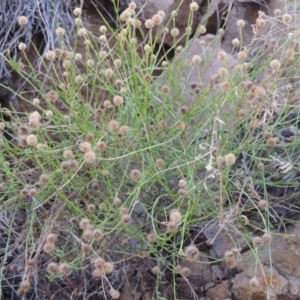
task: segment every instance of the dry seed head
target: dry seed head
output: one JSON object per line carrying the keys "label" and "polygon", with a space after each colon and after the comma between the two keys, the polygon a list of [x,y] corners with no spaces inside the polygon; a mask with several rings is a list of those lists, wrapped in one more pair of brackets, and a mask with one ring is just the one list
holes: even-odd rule
{"label": "dry seed head", "polygon": [[165,162],[162,158],[158,158],[160,159],[157,159],[155,163],[157,168],[163,168],[165,166]]}
{"label": "dry seed head", "polygon": [[74,56],[75,61],[81,61],[82,59],[82,55],[80,53],[76,53]]}
{"label": "dry seed head", "polygon": [[291,48],[290,48],[286,50],[285,55],[289,60],[293,60],[294,59],[295,51]]}
{"label": "dry seed head", "polygon": [[133,169],[132,171],[131,169],[130,175],[131,179],[135,181],[136,181],[140,180],[142,176],[142,172],[141,171],[137,169]]}
{"label": "dry seed head", "polygon": [[228,75],[228,69],[224,67],[221,67],[218,72],[219,75],[223,77],[227,75]]}
{"label": "dry seed head", "polygon": [[97,148],[101,153],[105,152],[107,148],[107,144],[105,142],[101,141],[99,141],[96,146],[97,146]]}
{"label": "dry seed head", "polygon": [[229,268],[234,268],[236,265],[237,261],[236,256],[231,249],[230,251],[226,251],[224,255],[224,260],[226,264]]}
{"label": "dry seed head", "polygon": [[36,260],[32,258],[31,258],[29,259],[28,259],[27,263],[27,267],[30,269],[35,268],[37,264]]}
{"label": "dry seed head", "polygon": [[178,229],[178,223],[176,223],[171,221],[166,224],[167,226],[167,227],[166,231],[170,233],[175,233]]}
{"label": "dry seed head", "polygon": [[259,208],[263,210],[265,210],[267,208],[268,204],[266,200],[259,200],[258,205]]}
{"label": "dry seed head", "polygon": [[104,34],[105,33],[107,32],[107,27],[103,25],[101,27],[100,25],[99,31]]}
{"label": "dry seed head", "polygon": [[100,241],[103,237],[103,232],[99,229],[95,229],[93,232],[94,239],[98,241]]}
{"label": "dry seed head", "polygon": [[275,9],[274,12],[275,17],[276,16],[280,16],[282,12],[281,11],[280,9]]}
{"label": "dry seed head", "polygon": [[163,19],[162,18],[159,14],[157,14],[152,17],[152,18],[154,25],[154,26],[158,26],[162,24]]}
{"label": "dry seed head", "polygon": [[93,134],[92,133],[88,133],[87,135],[86,133],[85,139],[86,141],[91,143],[91,142],[95,141],[93,140],[95,139]]}
{"label": "dry seed head", "polygon": [[32,187],[29,191],[28,196],[31,197],[35,198],[37,195],[37,190],[33,188]]}
{"label": "dry seed head", "polygon": [[265,243],[270,243],[272,240],[272,236],[270,234],[266,233],[264,233],[261,238],[263,239],[261,240]]}
{"label": "dry seed head", "polygon": [[93,262],[94,267],[98,269],[101,269],[104,264],[105,264],[105,260],[101,257],[98,257],[94,259]]}
{"label": "dry seed head", "polygon": [[254,91],[255,96],[260,97],[262,97],[266,95],[266,90],[264,88],[260,87],[256,87],[255,86]]}
{"label": "dry seed head", "polygon": [[80,142],[79,149],[80,151],[86,153],[92,150],[91,144],[88,142],[82,142],[81,144]]}
{"label": "dry seed head", "polygon": [[68,165],[69,163],[69,168],[72,169],[77,169],[78,167],[78,163],[76,159],[71,159],[70,161],[69,159]]}
{"label": "dry seed head", "polygon": [[186,126],[184,122],[179,122],[179,124],[178,122],[176,126],[177,130],[181,130],[179,131],[184,130],[185,130],[185,128]]}
{"label": "dry seed head", "polygon": [[122,215],[122,222],[125,224],[130,224],[132,220],[131,216],[128,214],[124,214],[126,215]]}
{"label": "dry seed head", "polygon": [[105,274],[109,274],[113,272],[114,268],[114,267],[113,263],[109,262],[105,262],[102,267],[102,269]]}
{"label": "dry seed head", "polygon": [[83,239],[87,242],[91,242],[93,239],[94,238],[93,231],[89,229],[85,229],[87,230],[84,230],[83,235]]}
{"label": "dry seed head", "polygon": [[151,46],[148,44],[147,43],[144,47],[144,51],[146,52],[150,52],[151,50]]}
{"label": "dry seed head", "polygon": [[201,63],[201,57],[198,55],[194,55],[192,58],[192,60],[193,64],[197,64]]}
{"label": "dry seed head", "polygon": [[115,61],[114,59],[114,65],[117,69],[118,68],[122,66],[122,61],[120,59],[116,59]]}
{"label": "dry seed head", "polygon": [[161,92],[164,94],[169,94],[170,90],[170,88],[168,86],[164,85],[161,87]]}
{"label": "dry seed head", "polygon": [[184,267],[180,270],[180,274],[184,277],[189,277],[191,275],[191,271],[188,267]]}
{"label": "dry seed head", "polygon": [[257,164],[257,168],[260,170],[263,170],[265,166],[264,163],[260,162]]}
{"label": "dry seed head", "polygon": [[267,139],[266,143],[268,147],[272,147],[276,146],[276,145],[279,141],[280,140],[276,137],[272,137]]}
{"label": "dry seed head", "polygon": [[21,135],[28,135],[29,133],[29,128],[27,126],[23,125],[22,124],[19,128],[18,126],[18,133]]}
{"label": "dry seed head", "polygon": [[155,24],[154,25],[154,20],[152,19],[147,19],[144,24],[147,29],[151,29],[154,28]]}
{"label": "dry seed head", "polygon": [[39,178],[39,182],[42,186],[43,185],[47,184],[49,180],[49,176],[45,174],[41,174]]}
{"label": "dry seed head", "polygon": [[104,73],[107,78],[111,78],[114,74],[114,72],[111,68],[107,68],[104,72]]}
{"label": "dry seed head", "polygon": [[81,27],[78,31],[78,36],[82,37],[86,35],[87,33],[86,29],[82,28]]}
{"label": "dry seed head", "polygon": [[245,61],[247,57],[247,52],[245,51],[240,51],[238,54],[238,59],[241,61]]}
{"label": "dry seed head", "polygon": [[207,31],[205,26],[203,25],[202,24],[199,28],[199,33],[201,34],[205,34],[206,32]]}
{"label": "dry seed head", "polygon": [[69,272],[70,274],[71,268],[71,266],[69,264],[65,263],[60,263],[58,267],[58,271],[61,275],[66,276]]}
{"label": "dry seed head", "polygon": [[165,120],[161,120],[160,122],[159,120],[158,126],[162,129],[166,128],[167,126],[167,122]]}
{"label": "dry seed head", "polygon": [[72,151],[70,150],[65,150],[63,153],[63,157],[66,159],[70,159],[74,157],[74,155]]}
{"label": "dry seed head", "polygon": [[27,145],[30,146],[36,146],[38,141],[36,135],[32,134],[31,134],[27,136],[26,141]]}
{"label": "dry seed head", "polygon": [[87,207],[87,211],[90,213],[94,213],[96,209],[96,206],[93,204],[88,204]]}
{"label": "dry seed head", "polygon": [[89,151],[85,153],[84,157],[86,162],[89,163],[93,163],[96,159],[96,153],[93,151]]}
{"label": "dry seed head", "polygon": [[122,105],[124,101],[123,98],[124,97],[119,96],[115,96],[113,99],[113,103],[117,106]]}
{"label": "dry seed head", "polygon": [[53,243],[49,244],[51,243],[46,243],[43,248],[44,252],[49,253],[47,254],[51,254],[54,250],[55,247]]}
{"label": "dry seed head", "polygon": [[130,127],[125,125],[122,125],[119,130],[119,134],[122,136],[126,136],[129,132],[130,131]]}
{"label": "dry seed head", "polygon": [[262,243],[263,242],[262,238],[257,236],[258,237],[254,237],[252,241],[254,246],[257,247],[259,247]]}
{"label": "dry seed head", "polygon": [[123,88],[124,83],[123,80],[119,79],[116,79],[115,84],[115,85],[119,90],[122,86]]}
{"label": "dry seed head", "polygon": [[46,270],[51,274],[54,275],[52,274],[57,274],[58,272],[58,264],[54,262],[50,262],[47,266]]}
{"label": "dry seed head", "polygon": [[162,63],[162,67],[165,68],[168,66],[168,62],[167,61],[163,61]]}
{"label": "dry seed head", "polygon": [[174,37],[175,37],[179,35],[179,30],[176,28],[172,28],[170,32],[170,34]]}
{"label": "dry seed head", "polygon": [[86,65],[89,67],[93,67],[95,63],[94,62],[92,59],[88,59],[86,62]]}
{"label": "dry seed head", "polygon": [[111,107],[111,101],[109,100],[105,100],[103,103],[104,108],[108,108]]}
{"label": "dry seed head", "polygon": [[125,248],[129,247],[130,244],[128,239],[125,239],[121,241],[121,246]]}
{"label": "dry seed head", "polygon": [[292,18],[293,17],[289,14],[284,14],[282,17],[282,21],[286,24],[290,22],[291,22]]}
{"label": "dry seed head", "polygon": [[19,291],[22,293],[26,293],[30,290],[31,286],[30,281],[27,279],[26,279],[22,281],[21,282],[19,287]]}
{"label": "dry seed head", "polygon": [[96,279],[101,279],[103,275],[103,273],[101,269],[97,268],[95,269],[94,269],[92,273],[92,277]]}
{"label": "dry seed head", "polygon": [[243,28],[245,25],[245,21],[241,19],[237,21],[237,25],[239,28]]}
{"label": "dry seed head", "polygon": [[107,129],[110,131],[114,131],[118,129],[119,128],[119,124],[118,121],[114,120],[110,120],[108,123],[108,125]]}
{"label": "dry seed head", "polygon": [[128,7],[131,11],[134,11],[136,8],[136,4],[133,2],[131,2]]}
{"label": "dry seed head", "polygon": [[83,230],[85,230],[91,225],[89,220],[84,218],[79,222],[79,228]]}
{"label": "dry seed head", "polygon": [[65,31],[62,27],[58,27],[55,32],[57,36],[61,36],[59,37],[64,36],[65,32]]}
{"label": "dry seed head", "polygon": [[120,93],[123,95],[126,94],[127,91],[125,87],[123,87],[120,89]]}
{"label": "dry seed head", "polygon": [[47,60],[51,61],[55,61],[54,60],[56,57],[55,52],[50,50],[47,51],[45,56]]}
{"label": "dry seed head", "polygon": [[186,247],[184,252],[186,257],[189,259],[193,260],[197,260],[199,257],[200,253],[195,245],[190,245]]}
{"label": "dry seed head", "polygon": [[88,244],[82,243],[81,245],[81,249],[82,253],[87,254],[89,254],[91,250],[91,248]]}
{"label": "dry seed head", "polygon": [[24,16],[20,16],[18,19],[18,23],[20,26],[24,26],[28,24],[28,18]]}
{"label": "dry seed head", "polygon": [[25,135],[20,135],[22,136],[18,136],[17,141],[18,139],[18,146],[22,148],[26,148],[27,146],[27,141],[26,143],[27,136]]}
{"label": "dry seed head", "polygon": [[76,16],[80,16],[82,12],[83,11],[79,8],[77,7],[73,10],[73,14]]}
{"label": "dry seed head", "polygon": [[49,91],[46,95],[47,100],[54,104],[54,103],[58,101],[59,97],[57,93],[54,91]]}
{"label": "dry seed head", "polygon": [[266,23],[267,22],[263,19],[261,18],[257,18],[259,19],[256,19],[256,25],[259,27],[264,27]]}
{"label": "dry seed head", "polygon": [[227,59],[227,53],[223,51],[222,51],[220,52],[219,52],[218,56],[217,56],[219,60],[224,61]]}
{"label": "dry seed head", "polygon": [[32,101],[33,105],[37,105],[36,106],[40,104],[40,100],[36,98],[35,97]]}
{"label": "dry seed head", "polygon": [[58,239],[56,234],[51,234],[53,233],[49,234],[48,234],[46,238],[46,242],[49,244],[53,244],[57,242],[57,238]]}
{"label": "dry seed head", "polygon": [[156,243],[157,239],[157,235],[155,233],[151,233],[147,235],[147,239],[149,243]]}
{"label": "dry seed head", "polygon": [[235,155],[230,153],[231,154],[227,154],[224,158],[225,163],[227,166],[231,166],[235,163],[236,159]]}
{"label": "dry seed head", "polygon": [[192,2],[190,5],[190,10],[194,12],[198,10],[199,9],[199,5],[195,2]]}
{"label": "dry seed head", "polygon": [[178,224],[181,222],[182,218],[182,216],[180,212],[178,212],[180,211],[176,209],[172,209],[170,212],[170,220],[175,223]]}
{"label": "dry seed head", "polygon": [[113,205],[117,206],[121,205],[122,202],[121,199],[117,198],[116,197],[113,201]]}
{"label": "dry seed head", "polygon": [[236,38],[232,40],[232,45],[236,47],[239,46],[240,42],[237,38]]}
{"label": "dry seed head", "polygon": [[19,42],[18,48],[20,51],[24,51],[26,48],[26,44],[21,42],[20,44]]}
{"label": "dry seed head", "polygon": [[116,290],[112,288],[111,289],[109,292],[109,296],[110,295],[112,299],[119,299],[120,297],[120,293]]}
{"label": "dry seed head", "polygon": [[272,71],[276,71],[280,69],[281,65],[280,61],[277,59],[272,60],[270,63],[270,67],[274,70]]}
{"label": "dry seed head", "polygon": [[190,59],[186,59],[184,62],[184,64],[186,67],[190,67],[192,65],[192,61]]}
{"label": "dry seed head", "polygon": [[161,269],[157,266],[156,266],[152,268],[152,273],[155,275],[159,275],[161,273]]}

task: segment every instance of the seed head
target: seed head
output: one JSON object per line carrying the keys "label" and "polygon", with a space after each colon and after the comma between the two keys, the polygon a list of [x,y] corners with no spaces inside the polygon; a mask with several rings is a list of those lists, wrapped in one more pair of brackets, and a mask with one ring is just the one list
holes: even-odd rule
{"label": "seed head", "polygon": [[203,25],[202,24],[199,28],[199,33],[201,34],[205,34],[207,30],[205,26]]}
{"label": "seed head", "polygon": [[26,48],[26,44],[21,42],[22,43],[19,43],[18,47],[20,51],[24,51]]}
{"label": "seed head", "polygon": [[218,72],[219,75],[223,77],[227,75],[228,73],[228,69],[224,67],[221,67]]}
{"label": "seed head", "polygon": [[151,233],[147,235],[147,239],[149,243],[156,243],[157,239],[157,235],[155,233]]}
{"label": "seed head", "polygon": [[113,99],[113,103],[117,106],[124,104],[123,103],[123,97],[119,96],[115,96]]}
{"label": "seed head", "polygon": [[271,137],[267,139],[266,143],[268,147],[272,147],[276,146],[276,145],[279,141],[280,140],[276,137]]}
{"label": "seed head", "polygon": [[106,128],[110,131],[114,131],[118,129],[119,128],[119,124],[118,121],[117,121],[113,119],[108,122],[108,127]]}
{"label": "seed head", "polygon": [[81,144],[80,142],[79,149],[80,151],[86,153],[91,151],[92,149],[91,144],[88,142],[82,142]]}
{"label": "seed head", "polygon": [[98,241],[100,241],[103,237],[103,232],[99,229],[95,229],[93,232],[94,239]]}
{"label": "seed head", "polygon": [[157,266],[156,266],[152,268],[152,273],[155,275],[159,275],[161,273],[161,269]]}
{"label": "seed head", "polygon": [[238,59],[241,61],[245,61],[247,57],[247,52],[243,51],[240,51],[238,54]]}
{"label": "seed head", "polygon": [[43,186],[43,185],[47,184],[49,180],[49,176],[45,174],[41,174],[39,178],[39,184]]}
{"label": "seed head", "polygon": [[165,166],[165,162],[162,158],[158,158],[160,159],[157,159],[155,163],[157,168],[163,168]]}
{"label": "seed head", "polygon": [[58,266],[58,271],[61,275],[65,276],[69,273],[70,273],[71,270],[71,266],[69,264],[65,263],[60,263]]}
{"label": "seed head", "polygon": [[122,126],[121,126],[119,130],[119,134],[120,136],[124,136],[128,135],[129,131],[130,131],[130,127],[125,125],[124,125]]}
{"label": "seed head", "polygon": [[115,61],[114,59],[114,65],[117,69],[118,68],[122,66],[122,61],[120,59],[116,59]]}
{"label": "seed head", "polygon": [[96,209],[96,206],[93,204],[88,204],[87,207],[87,211],[90,213],[94,213]]}
{"label": "seed head", "polygon": [[270,67],[274,70],[272,71],[276,71],[280,69],[281,65],[280,61],[277,59],[272,60],[270,63]]}
{"label": "seed head", "polygon": [[174,37],[178,36],[179,34],[179,30],[176,28],[172,28],[170,34]]}
{"label": "seed head", "polygon": [[32,134],[31,134],[27,136],[26,141],[27,145],[30,146],[36,146],[38,141],[36,135]]}
{"label": "seed head", "polygon": [[109,274],[113,272],[114,268],[114,265],[110,262],[105,262],[102,267],[102,269],[105,274]]}
{"label": "seed head", "polygon": [[166,128],[167,126],[167,122],[165,120],[161,120],[160,122],[159,120],[158,126],[162,129]]}
{"label": "seed head", "polygon": [[46,238],[46,242],[49,244],[55,244],[57,242],[57,238],[58,239],[56,234],[51,234],[53,233],[49,234],[48,234]]}
{"label": "seed head", "polygon": [[190,10],[194,12],[198,10],[199,9],[199,5],[195,2],[192,2],[190,5]]}
{"label": "seed head", "polygon": [[77,7],[77,9],[76,7],[73,11],[73,14],[76,16],[80,16],[82,12],[82,10],[81,9]]}
{"label": "seed head", "polygon": [[217,56],[219,60],[224,61],[227,59],[227,53],[223,51],[222,51],[220,52],[219,52],[218,56]]}
{"label": "seed head", "polygon": [[184,252],[186,257],[189,259],[193,260],[197,260],[198,259],[200,254],[196,246],[194,245],[190,245],[186,247]]}
{"label": "seed head", "polygon": [[27,279],[25,279],[20,283],[19,290],[22,293],[26,293],[30,290],[31,286],[30,281]]}
{"label": "seed head", "polygon": [[154,25],[154,20],[152,19],[147,19],[144,24],[147,29],[151,29],[154,28],[155,24]]}
{"label": "seed head", "polygon": [[231,154],[227,154],[224,158],[225,163],[227,166],[231,166],[235,163],[236,159],[235,155],[230,153]]}
{"label": "seed head", "polygon": [[81,251],[85,254],[89,254],[91,250],[91,248],[88,244],[82,243],[81,246]]}
{"label": "seed head", "polygon": [[226,251],[224,255],[224,260],[226,264],[229,268],[233,268],[235,267],[237,262],[236,255],[235,256],[232,250],[229,251]]}
{"label": "seed head", "polygon": [[28,18],[24,16],[20,16],[18,19],[18,23],[20,26],[24,26],[28,24]]}
{"label": "seed head", "polygon": [[47,254],[51,254],[54,250],[55,247],[53,243],[46,243],[43,248],[44,252],[49,253]]}
{"label": "seed head", "polygon": [[112,288],[111,289],[109,292],[109,294],[112,298],[113,299],[119,299],[120,297],[120,293],[116,290]]}
{"label": "seed head", "polygon": [[268,204],[266,200],[259,200],[258,205],[259,208],[263,210],[265,210],[267,208]]}
{"label": "seed head", "polygon": [[18,133],[21,135],[28,135],[29,133],[29,128],[27,126],[23,125],[22,124],[19,128],[18,126]]}
{"label": "seed head", "polygon": [[112,105],[111,104],[110,100],[106,100],[103,102],[103,106],[106,108],[108,108]]}
{"label": "seed head", "polygon": [[232,40],[232,45],[235,47],[239,46],[240,42],[240,41],[236,38]]}
{"label": "seed head", "polygon": [[177,130],[181,130],[179,131],[185,130],[186,125],[185,124],[184,122],[178,122],[176,125]]}
{"label": "seed head", "polygon": [[59,98],[59,95],[54,91],[49,91],[46,95],[47,100],[51,102],[53,104],[57,102]]}
{"label": "seed head", "polygon": [[101,269],[97,268],[93,270],[92,274],[93,278],[97,279],[101,279],[103,275],[103,271]]}
{"label": "seed head", "polygon": [[290,22],[291,22],[292,18],[293,17],[289,14],[284,14],[282,17],[282,21],[286,24]]}
{"label": "seed head", "polygon": [[93,151],[89,151],[85,153],[84,157],[86,162],[89,163],[93,163],[96,159],[96,153]]}
{"label": "seed head", "polygon": [[94,259],[93,262],[95,268],[100,269],[101,269],[104,264],[105,264],[105,260],[101,257],[98,257]]}
{"label": "seed head", "polygon": [[62,37],[60,36],[64,36],[65,32],[65,31],[62,27],[58,27],[55,32],[56,32],[56,35]]}
{"label": "seed head", "polygon": [[158,26],[162,24],[163,18],[158,14],[157,14],[152,17],[152,18],[154,26]]}
{"label": "seed head", "polygon": [[130,224],[132,220],[131,216],[129,214],[126,214],[122,215],[122,222],[125,224]]}
{"label": "seed head", "polygon": [[69,167],[71,169],[77,169],[78,167],[78,161],[76,159],[72,159],[68,161]]}
{"label": "seed head", "polygon": [[140,180],[142,176],[142,172],[141,171],[137,169],[133,169],[130,173],[130,175],[131,179],[135,181],[139,181]]}
{"label": "seed head", "polygon": [[122,202],[121,199],[120,200],[117,196],[113,201],[113,205],[117,206],[121,205]]}
{"label": "seed head", "polygon": [[175,233],[178,229],[178,223],[176,223],[172,221],[171,221],[166,224],[167,226],[166,232],[173,233]]}
{"label": "seed head", "polygon": [[86,29],[82,28],[81,27],[78,31],[78,36],[82,37],[86,35],[87,33]]}
{"label": "seed head", "polygon": [[164,94],[169,94],[170,90],[170,88],[168,86],[164,85],[161,87],[161,92]]}
{"label": "seed head", "polygon": [[193,64],[197,64],[201,63],[201,57],[198,55],[194,55],[192,58],[192,60]]}
{"label": "seed head", "polygon": [[241,19],[237,21],[237,25],[239,28],[243,28],[245,25],[245,21]]}
{"label": "seed head", "polygon": [[58,273],[59,272],[59,268],[58,264],[54,262],[50,262],[47,266],[46,270],[51,274],[53,275]]}
{"label": "seed head", "polygon": [[182,218],[182,216],[180,212],[178,212],[180,211],[176,209],[172,209],[170,212],[170,220],[176,224],[179,224],[181,222]]}
{"label": "seed head", "polygon": [[264,88],[260,87],[256,87],[255,86],[254,91],[255,96],[260,97],[262,97],[266,95],[266,90]]}
{"label": "seed head", "polygon": [[180,274],[184,277],[189,277],[191,275],[191,271],[188,267],[184,267],[180,270]]}
{"label": "seed head", "polygon": [[51,61],[55,61],[54,60],[56,57],[55,52],[50,50],[47,51],[45,56],[47,60]]}
{"label": "seed head", "polygon": [[258,290],[261,285],[257,277],[254,277],[249,280],[250,287],[254,290]]}
{"label": "seed head", "polygon": [[82,59],[82,55],[80,53],[76,53],[74,56],[75,61],[81,61]]}
{"label": "seed head", "polygon": [[254,246],[257,247],[259,247],[262,243],[263,241],[261,237],[255,236],[257,237],[254,237],[252,241]]}
{"label": "seed head", "polygon": [[91,242],[93,239],[94,238],[93,231],[89,229],[85,229],[87,230],[84,230],[83,235],[83,239],[87,242]]}
{"label": "seed head", "polygon": [[66,159],[70,159],[74,157],[74,155],[72,151],[70,150],[65,150],[63,153],[63,157]]}
{"label": "seed head", "polygon": [[274,12],[275,17],[276,16],[280,16],[281,14],[281,10],[279,9],[275,9]]}
{"label": "seed head", "polygon": [[85,230],[91,225],[88,219],[83,218],[79,223],[79,225],[80,229]]}
{"label": "seed head", "polygon": [[105,152],[107,148],[107,144],[105,142],[101,141],[99,141],[96,146],[97,146],[97,148],[101,153]]}

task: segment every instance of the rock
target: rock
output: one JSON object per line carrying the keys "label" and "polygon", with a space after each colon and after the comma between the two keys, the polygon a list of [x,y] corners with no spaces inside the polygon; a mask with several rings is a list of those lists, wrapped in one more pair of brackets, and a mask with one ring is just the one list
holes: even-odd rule
{"label": "rock", "polygon": [[[160,10],[165,11],[165,16],[163,19],[163,23],[158,27],[153,27],[153,36],[155,36],[157,31],[164,27],[169,28],[169,32],[160,42],[169,46],[174,46],[174,37],[170,35],[170,30],[174,27],[179,30],[179,34],[176,38],[177,42],[177,45],[181,45],[185,44],[186,38],[180,38],[186,34],[186,28],[189,26],[191,27],[191,36],[195,31],[198,24],[199,14],[199,10],[194,12],[192,16],[192,22],[189,24],[190,12],[190,3],[195,2],[200,6],[203,0],[187,0],[183,1],[179,0],[167,0],[163,1],[159,0],[154,0],[150,1],[146,0],[139,0],[141,8],[143,6],[142,13],[142,18],[145,20],[150,19]],[[173,21],[169,22],[172,16],[172,11],[177,11],[177,14],[175,18],[175,26],[173,25]]]}
{"label": "rock", "polygon": [[207,291],[207,296],[212,299],[217,300],[222,300],[228,297],[228,287],[229,285],[227,280],[225,281],[223,281],[219,284],[211,288]]}

